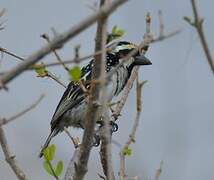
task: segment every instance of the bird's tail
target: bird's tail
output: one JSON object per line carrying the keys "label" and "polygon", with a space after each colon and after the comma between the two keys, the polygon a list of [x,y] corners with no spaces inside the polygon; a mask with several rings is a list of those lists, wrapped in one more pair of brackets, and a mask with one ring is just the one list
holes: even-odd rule
{"label": "bird's tail", "polygon": [[39,155],[40,159],[43,155],[44,151],[48,146],[51,140],[59,131],[57,130],[53,130],[49,135],[46,141],[45,140],[45,144],[43,145]]}

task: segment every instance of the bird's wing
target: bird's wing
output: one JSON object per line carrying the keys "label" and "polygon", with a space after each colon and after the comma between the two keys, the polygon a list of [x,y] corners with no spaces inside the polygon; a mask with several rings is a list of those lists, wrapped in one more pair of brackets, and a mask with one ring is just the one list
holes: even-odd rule
{"label": "bird's wing", "polygon": [[[68,110],[73,108],[80,103],[85,99],[85,95],[83,91],[78,82],[70,82],[61,99],[56,109],[51,121],[51,127],[54,128],[55,126],[59,121],[62,115]],[[91,60],[86,66],[82,67],[81,72],[81,78],[83,81],[87,80],[87,81],[91,79],[91,73],[93,65],[93,60]],[[86,88],[89,89],[90,87],[90,83],[85,84],[87,85]]]}
{"label": "bird's wing", "polygon": [[85,96],[83,91],[79,85],[78,83],[70,82],[60,101],[56,109],[51,121],[51,127],[54,128],[55,126],[59,121],[61,116],[68,110],[73,108],[85,99]]}

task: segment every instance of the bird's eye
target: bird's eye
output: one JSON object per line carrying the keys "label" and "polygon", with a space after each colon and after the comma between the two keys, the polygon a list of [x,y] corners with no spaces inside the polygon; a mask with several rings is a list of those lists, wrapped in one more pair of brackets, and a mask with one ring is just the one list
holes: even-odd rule
{"label": "bird's eye", "polygon": [[125,57],[134,49],[122,49],[124,50],[120,50],[118,53],[120,59]]}

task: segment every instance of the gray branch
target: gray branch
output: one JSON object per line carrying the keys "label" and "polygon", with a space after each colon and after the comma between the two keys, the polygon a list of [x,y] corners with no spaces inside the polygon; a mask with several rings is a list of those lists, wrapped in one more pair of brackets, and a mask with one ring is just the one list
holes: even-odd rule
{"label": "gray branch", "polygon": [[114,12],[117,8],[118,7],[128,1],[129,0],[116,0],[114,1],[108,5],[103,6],[99,11],[91,15],[85,19],[75,26],[74,26],[65,32],[61,34],[60,34],[51,41],[48,45],[44,46],[37,51],[31,55],[23,62],[19,64],[8,72],[4,74],[0,77],[0,89],[2,89],[9,82],[19,75],[29,67],[37,62],[48,54],[52,52],[53,50],[61,48],[63,45],[65,43],[74,37],[93,24],[99,19],[107,16]]}
{"label": "gray branch", "polygon": [[203,19],[199,16],[198,11],[195,0],[191,0],[191,3],[193,11],[194,19],[192,23],[192,20],[188,17],[184,17],[185,20],[196,29],[197,32],[202,45],[202,47],[204,51],[207,61],[211,69],[213,74],[214,74],[214,63],[213,58],[210,51],[206,38],[204,33],[203,24]]}
{"label": "gray branch", "polygon": [[46,95],[42,94],[37,101],[36,101],[25,109],[20,112],[18,112],[18,113],[14,115],[9,118],[0,118],[0,126],[4,125],[22,116],[33,109],[34,108],[39,104],[44,97]]}
{"label": "gray branch", "polygon": [[7,141],[4,131],[1,125],[0,127],[0,143],[7,162],[10,166],[16,175],[19,180],[27,180],[27,177],[26,176],[19,166],[17,160],[16,161],[15,157],[10,151]]}
{"label": "gray branch", "polygon": [[[100,106],[99,102],[100,92],[100,83],[99,85],[96,81],[92,81],[95,79],[99,79],[101,74],[102,74],[102,65],[103,56],[105,59],[105,51],[103,51],[103,48],[105,48],[106,36],[106,29],[105,27],[103,28],[104,23],[109,14],[105,13],[106,14],[102,14],[101,18],[102,23],[98,24],[97,33],[96,37],[95,52],[102,51],[104,52],[102,54],[98,54],[94,56],[95,61],[94,66],[92,72],[92,79],[91,86],[88,98],[88,109],[86,114],[87,120],[86,118],[85,130],[83,136],[82,143],[80,146],[79,155],[76,162],[72,161],[70,164],[71,168],[75,167],[75,169],[74,174],[70,174],[71,179],[78,180],[79,180],[83,179],[88,170],[87,166],[90,153],[92,146],[93,139],[94,133],[94,129],[96,122],[100,116],[99,108]],[[106,7],[110,7],[113,3],[114,5],[116,1],[108,5],[105,5],[101,7],[99,11],[104,11],[102,10]],[[117,1],[118,6],[127,1],[127,0],[120,1],[118,0]],[[115,10],[115,4],[112,8],[114,7]]]}

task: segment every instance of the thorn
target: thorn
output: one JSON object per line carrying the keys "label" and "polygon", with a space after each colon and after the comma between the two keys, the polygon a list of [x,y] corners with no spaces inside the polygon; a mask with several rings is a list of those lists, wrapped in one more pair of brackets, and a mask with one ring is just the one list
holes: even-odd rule
{"label": "thorn", "polygon": [[204,18],[200,18],[198,23],[200,27],[201,27],[204,21]]}

